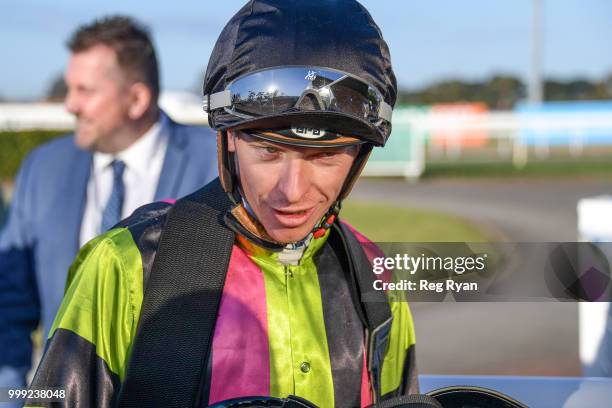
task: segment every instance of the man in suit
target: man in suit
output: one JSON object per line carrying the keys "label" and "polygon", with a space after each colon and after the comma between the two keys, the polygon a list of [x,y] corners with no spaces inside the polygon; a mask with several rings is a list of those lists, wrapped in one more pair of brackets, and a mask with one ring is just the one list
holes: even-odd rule
{"label": "man in suit", "polygon": [[22,386],[31,363],[31,333],[41,323],[46,337],[62,298],[67,272],[80,246],[111,227],[138,207],[152,201],[178,198],[203,186],[217,175],[216,140],[213,132],[207,129],[176,124],[161,111],[157,103],[159,91],[158,68],[154,49],[147,30],[130,18],[115,15],[78,28],[68,43],[71,54],[65,75],[68,92],[65,102],[67,110],[76,116],[75,134],[58,139],[35,150],[25,159],[18,176],[6,225],[0,232],[0,351],[0,386]]}

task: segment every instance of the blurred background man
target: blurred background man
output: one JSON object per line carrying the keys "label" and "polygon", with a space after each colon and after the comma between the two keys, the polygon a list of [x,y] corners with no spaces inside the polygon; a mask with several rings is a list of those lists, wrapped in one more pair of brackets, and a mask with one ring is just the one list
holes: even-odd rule
{"label": "blurred background man", "polygon": [[216,176],[216,139],[206,128],[177,125],[158,107],[159,73],[156,55],[148,30],[131,18],[112,15],[79,28],[67,42],[71,54],[65,74],[66,92],[65,107],[76,119],[74,134],[58,139],[34,150],[22,164],[16,183],[8,218],[0,236],[0,347],[4,351],[0,357],[0,386],[19,386],[25,384],[25,376],[30,367],[32,348],[30,335],[41,322],[45,337],[62,298],[67,271],[80,246],[95,236],[111,227],[138,207],[151,201],[178,198],[204,185]]}

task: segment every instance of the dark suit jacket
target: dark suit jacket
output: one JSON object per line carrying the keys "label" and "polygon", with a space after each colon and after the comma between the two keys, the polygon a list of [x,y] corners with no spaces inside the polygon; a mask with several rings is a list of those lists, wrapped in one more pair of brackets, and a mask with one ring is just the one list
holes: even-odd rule
{"label": "dark suit jacket", "polygon": [[0,228],[2,228],[4,221],[6,214],[5,216],[6,211],[4,199],[2,190],[0,188]]}
{"label": "dark suit jacket", "polygon": [[[28,155],[21,167],[6,224],[0,234],[0,351],[0,367],[26,368],[30,366],[32,348],[30,334],[42,320],[45,337],[49,330],[62,298],[68,269],[78,251],[81,222],[84,211],[86,192],[93,154],[76,148],[73,135],[69,135],[39,147]],[[216,139],[213,130],[200,127],[178,125],[171,121],[168,147],[154,200],[179,198],[201,187],[217,176]]]}

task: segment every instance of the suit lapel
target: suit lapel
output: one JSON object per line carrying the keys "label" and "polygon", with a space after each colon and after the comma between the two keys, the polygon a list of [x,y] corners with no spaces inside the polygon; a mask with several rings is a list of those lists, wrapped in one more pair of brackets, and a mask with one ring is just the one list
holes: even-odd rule
{"label": "suit lapel", "polygon": [[58,209],[60,213],[57,219],[62,221],[62,228],[67,232],[66,236],[71,238],[66,242],[70,247],[70,251],[73,255],[77,252],[80,246],[80,233],[83,217],[85,205],[88,179],[91,171],[92,155],[90,152],[76,149],[74,159],[69,167],[69,174],[66,175],[66,182],[63,187],[62,202]]}
{"label": "suit lapel", "polygon": [[169,119],[168,130],[168,145],[155,196],[155,201],[167,199],[176,199],[178,196],[180,185],[187,164],[186,155],[188,141],[185,134],[181,130],[180,126],[173,121]]}

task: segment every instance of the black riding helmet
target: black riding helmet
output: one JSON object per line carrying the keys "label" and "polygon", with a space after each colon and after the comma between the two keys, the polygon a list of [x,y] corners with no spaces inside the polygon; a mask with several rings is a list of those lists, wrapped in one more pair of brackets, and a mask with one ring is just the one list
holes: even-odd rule
{"label": "black riding helmet", "polygon": [[[336,203],[318,226],[329,227],[339,209],[341,200],[346,197],[365,164],[373,146],[384,146],[391,132],[391,117],[397,91],[388,48],[378,27],[366,9],[355,0],[251,0],[227,24],[218,38],[209,61],[203,86],[204,108],[208,113],[209,124],[218,131],[219,173],[222,186],[239,208],[242,202],[233,156],[227,149],[227,129],[235,129],[266,140],[298,146],[336,146],[360,144],[360,150]],[[237,207],[234,216],[242,212],[237,227],[242,233],[268,247],[279,248],[281,244],[271,241],[262,228],[245,228],[244,212]]]}

